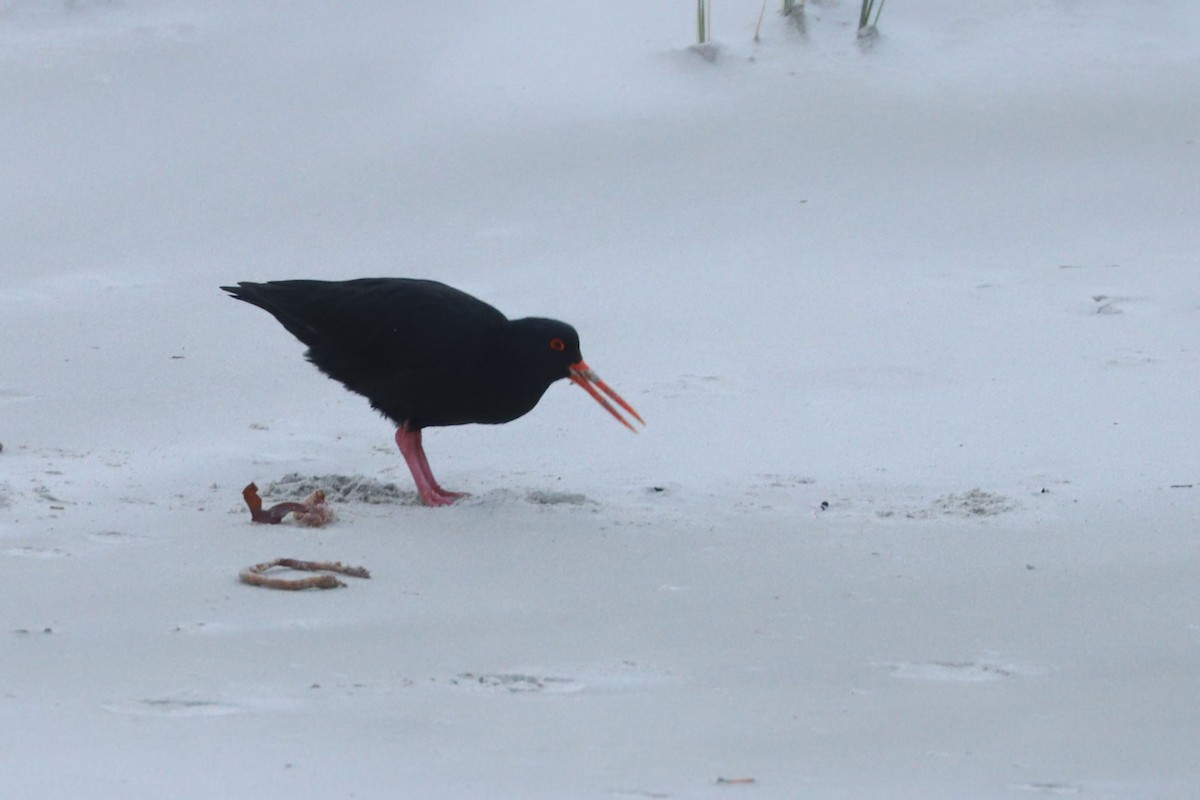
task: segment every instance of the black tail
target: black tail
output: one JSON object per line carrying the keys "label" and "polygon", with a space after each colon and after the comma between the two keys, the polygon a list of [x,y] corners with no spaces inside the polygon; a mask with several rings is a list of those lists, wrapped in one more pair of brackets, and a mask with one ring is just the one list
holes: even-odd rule
{"label": "black tail", "polygon": [[308,322],[304,320],[306,307],[312,302],[312,295],[303,291],[304,285],[313,282],[303,281],[278,281],[266,283],[239,282],[237,286],[224,286],[220,287],[234,298],[262,308],[274,316],[295,337],[311,347],[321,338],[320,333]]}

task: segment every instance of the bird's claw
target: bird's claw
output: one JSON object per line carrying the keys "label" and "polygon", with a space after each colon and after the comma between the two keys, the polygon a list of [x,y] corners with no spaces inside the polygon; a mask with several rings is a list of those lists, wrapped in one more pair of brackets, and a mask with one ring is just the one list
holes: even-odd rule
{"label": "bird's claw", "polygon": [[435,490],[423,491],[420,494],[422,502],[427,506],[436,507],[448,506],[453,504],[459,499],[470,495],[462,492],[451,492],[439,488]]}

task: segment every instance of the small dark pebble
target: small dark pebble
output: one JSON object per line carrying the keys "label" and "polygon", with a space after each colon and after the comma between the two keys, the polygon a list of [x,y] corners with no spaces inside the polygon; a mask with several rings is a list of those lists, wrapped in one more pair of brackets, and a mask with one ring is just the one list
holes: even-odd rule
{"label": "small dark pebble", "polygon": [[827,501],[822,501],[820,505],[820,509],[823,510],[827,510],[831,504]]}

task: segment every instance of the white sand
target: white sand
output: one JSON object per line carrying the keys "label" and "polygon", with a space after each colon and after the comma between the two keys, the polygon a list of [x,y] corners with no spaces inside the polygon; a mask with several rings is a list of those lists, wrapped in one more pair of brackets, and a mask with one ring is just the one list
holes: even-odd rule
{"label": "white sand", "polygon": [[[891,0],[869,53],[854,43],[855,3],[810,4],[806,40],[768,8],[759,45],[752,42],[759,2],[715,0],[716,62],[689,51],[694,3],[279,3],[7,0],[0,4],[0,790],[4,798],[1021,798],[1194,798],[1200,786],[1200,463],[1200,100],[1200,7],[1191,1]],[[474,495],[451,509],[420,508],[387,423],[300,358],[303,348],[265,313],[225,298],[216,286],[238,280],[371,275],[433,277],[473,292],[511,315],[559,316],[580,328],[586,359],[649,420],[635,438],[564,381],[515,424],[428,431],[426,446],[441,482]],[[292,473],[396,482],[400,496],[336,501],[337,522],[324,530],[251,525],[239,492]],[[238,569],[280,556],[361,563],[374,575],[333,592],[279,593],[238,584]]]}

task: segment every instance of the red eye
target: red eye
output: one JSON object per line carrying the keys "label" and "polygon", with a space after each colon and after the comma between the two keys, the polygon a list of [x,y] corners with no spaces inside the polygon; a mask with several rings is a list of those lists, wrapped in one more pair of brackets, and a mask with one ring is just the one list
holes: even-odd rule
{"label": "red eye", "polygon": [[550,341],[549,345],[552,350],[560,352],[564,351],[566,346],[564,341],[560,338],[555,338]]}

